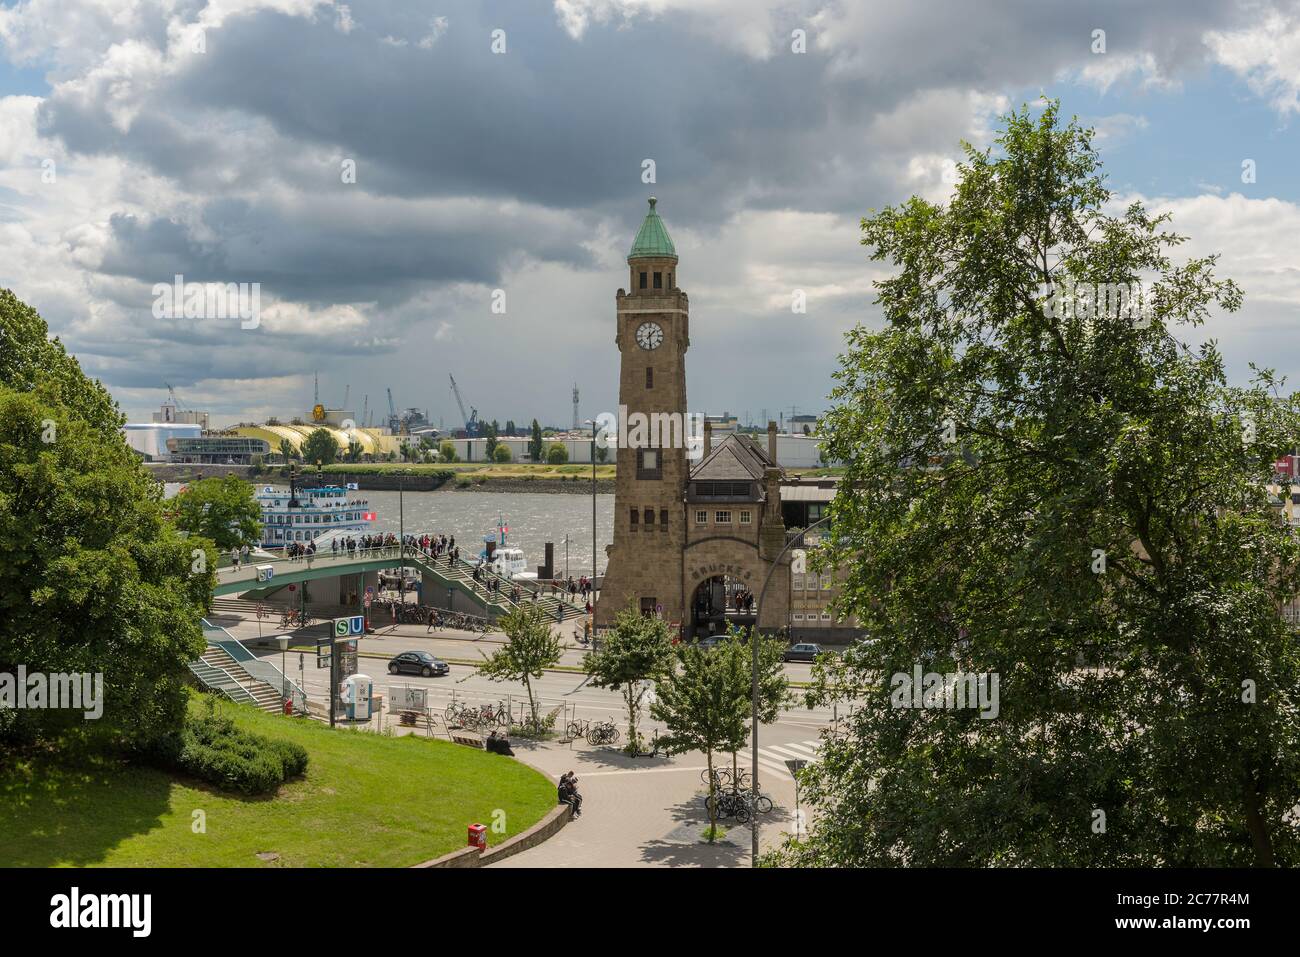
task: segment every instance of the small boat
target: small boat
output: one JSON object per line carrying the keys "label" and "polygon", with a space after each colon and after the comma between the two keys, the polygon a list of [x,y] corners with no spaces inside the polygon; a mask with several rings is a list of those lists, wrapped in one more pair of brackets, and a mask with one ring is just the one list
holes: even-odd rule
{"label": "small boat", "polygon": [[537,577],[535,570],[530,572],[523,548],[508,545],[507,538],[509,527],[500,516],[496,535],[488,535],[484,537],[484,547],[479,554],[479,562],[498,575],[509,580],[534,581]]}

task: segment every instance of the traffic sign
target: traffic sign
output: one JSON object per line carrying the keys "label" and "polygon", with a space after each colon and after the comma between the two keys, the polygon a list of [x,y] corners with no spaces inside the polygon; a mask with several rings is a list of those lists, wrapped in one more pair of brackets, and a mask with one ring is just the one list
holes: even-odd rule
{"label": "traffic sign", "polygon": [[797,780],[797,773],[804,768],[809,762],[804,759],[786,759],[785,763],[791,774]]}

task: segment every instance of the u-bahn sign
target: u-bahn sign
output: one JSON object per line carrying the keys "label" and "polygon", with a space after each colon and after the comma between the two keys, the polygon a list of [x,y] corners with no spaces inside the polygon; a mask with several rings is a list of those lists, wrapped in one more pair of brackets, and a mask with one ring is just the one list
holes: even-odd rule
{"label": "u-bahn sign", "polygon": [[333,619],[333,635],[335,639],[352,637],[364,635],[364,615]]}

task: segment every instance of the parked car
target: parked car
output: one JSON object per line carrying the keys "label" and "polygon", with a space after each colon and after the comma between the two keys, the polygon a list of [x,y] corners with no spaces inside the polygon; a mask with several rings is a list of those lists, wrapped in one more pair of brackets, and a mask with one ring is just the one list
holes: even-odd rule
{"label": "parked car", "polygon": [[723,634],[714,634],[698,640],[697,644],[701,649],[706,650],[711,649],[727,639],[727,635]]}
{"label": "parked car", "polygon": [[812,662],[823,650],[820,645],[813,643],[797,643],[786,649],[783,657],[785,662],[800,661]]}
{"label": "parked car", "polygon": [[421,651],[410,651],[398,655],[391,659],[388,665],[389,674],[418,674],[425,677],[449,674],[449,667],[447,663],[427,652]]}

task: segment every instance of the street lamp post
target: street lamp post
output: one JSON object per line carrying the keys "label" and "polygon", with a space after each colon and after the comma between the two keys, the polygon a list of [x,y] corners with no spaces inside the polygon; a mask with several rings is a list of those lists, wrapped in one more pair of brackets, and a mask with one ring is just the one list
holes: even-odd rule
{"label": "street lamp post", "polygon": [[[754,609],[754,622],[750,632],[750,639],[752,659],[751,670],[751,684],[752,775],[751,807],[756,807],[759,795],[759,665],[757,629],[764,597],[772,576],[780,565],[780,561],[795,543],[802,543],[807,533],[829,521],[829,515],[808,526],[801,534],[790,540],[776,557],[765,579]],[[751,867],[756,867],[759,855],[759,831],[758,814],[751,816],[752,845]]]}
{"label": "street lamp post", "polygon": [[[593,553],[593,570],[591,586],[592,594],[592,606],[595,607],[595,595],[598,566],[597,561],[597,504],[596,491],[597,487],[596,470],[596,420],[585,420],[586,424],[590,424],[592,429],[591,446],[592,481],[592,531]],[[594,638],[594,615],[593,613],[592,632]]]}

